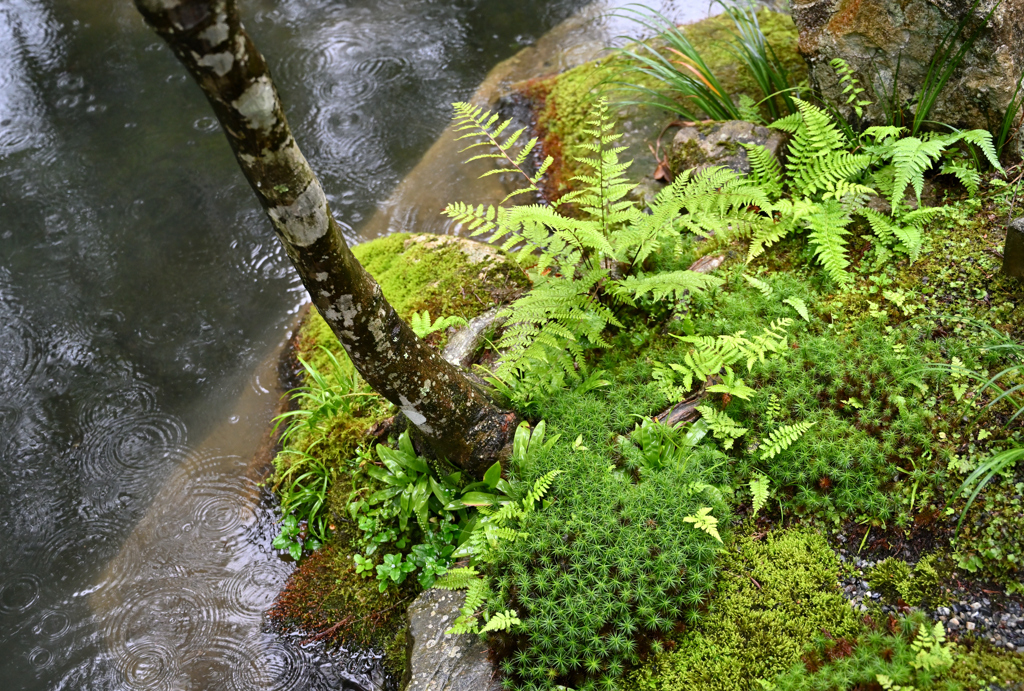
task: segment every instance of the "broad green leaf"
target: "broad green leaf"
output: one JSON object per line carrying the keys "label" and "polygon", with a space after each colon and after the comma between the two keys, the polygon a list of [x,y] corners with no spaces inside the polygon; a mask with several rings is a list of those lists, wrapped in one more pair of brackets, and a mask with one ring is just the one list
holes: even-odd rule
{"label": "broad green leaf", "polygon": [[500,461],[497,461],[488,468],[483,477],[483,481],[490,489],[494,489],[501,478],[501,472],[502,470]]}

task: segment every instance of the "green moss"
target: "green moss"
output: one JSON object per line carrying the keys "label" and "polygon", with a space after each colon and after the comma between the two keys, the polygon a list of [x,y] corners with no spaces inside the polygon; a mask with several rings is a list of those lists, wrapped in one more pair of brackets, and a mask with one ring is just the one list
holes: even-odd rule
{"label": "green moss", "polygon": [[951,680],[959,683],[968,691],[989,689],[991,684],[998,684],[1007,689],[1024,689],[1024,655],[1011,653],[993,646],[985,640],[971,640],[959,648],[955,663],[948,674]]}
{"label": "green moss", "polygon": [[695,629],[680,636],[674,649],[655,657],[632,677],[628,687],[633,690],[656,691],[743,691],[760,688],[757,679],[769,680],[799,661],[804,651],[824,630],[837,639],[854,635],[858,630],[857,619],[837,588],[839,565],[834,554],[819,534],[789,530],[771,533],[763,541],[752,537],[742,538],[721,555],[716,595],[704,620]]}
{"label": "green moss", "polygon": [[868,574],[868,581],[871,589],[881,593],[890,603],[896,603],[901,600],[910,606],[934,608],[940,602],[943,577],[940,573],[940,568],[937,555],[926,555],[912,568],[905,562],[896,558],[887,558],[873,567]]}
{"label": "green moss", "polygon": [[686,139],[681,147],[673,149],[672,154],[669,160],[669,165],[672,170],[678,171],[693,168],[704,164],[707,160],[707,156],[700,144],[694,139]]}
{"label": "green moss", "polygon": [[474,245],[472,256],[467,256],[459,240],[451,236],[413,235],[398,233],[354,247],[353,252],[367,270],[379,283],[385,296],[404,319],[415,311],[430,310],[432,316],[457,315],[469,319],[494,306],[498,298],[511,296],[528,285],[527,279],[514,263],[496,250]]}
{"label": "green moss", "polygon": [[923,625],[933,632],[933,623],[919,613],[903,619],[890,619],[884,630],[864,630],[857,640],[846,642],[820,637],[814,649],[768,686],[771,691],[842,691],[849,689],[879,689],[877,675],[886,675],[894,684],[919,691],[978,691],[990,689],[992,684],[1019,691],[1024,677],[1024,657],[996,649],[984,641],[970,639],[958,644],[947,641],[943,646],[951,655],[953,665],[922,662],[912,645]]}
{"label": "green moss", "polygon": [[890,602],[894,602],[901,597],[906,584],[911,580],[911,571],[906,562],[896,558],[887,558],[873,567],[868,574],[868,582],[871,589],[880,593]]}
{"label": "green moss", "polygon": [[353,647],[372,648],[385,651],[385,668],[397,678],[401,678],[405,665],[405,633],[407,626],[405,610],[417,593],[415,581],[411,581],[400,588],[390,588],[381,594],[375,578],[365,578],[357,574],[346,544],[334,544],[306,557],[293,573],[268,616],[277,625],[287,629],[297,629],[321,640]]}
{"label": "green moss", "polygon": [[710,469],[721,459],[707,446],[661,468],[631,475],[616,468],[611,459],[613,433],[633,424],[632,412],[649,407],[646,384],[634,369],[610,373],[615,383],[596,392],[562,392],[540,404],[540,416],[547,421],[549,435],[560,434],[560,441],[522,471],[526,482],[556,468],[561,471],[545,499],[544,510],[531,513],[519,526],[530,538],[500,546],[494,568],[497,596],[493,610],[516,609],[524,625],[515,636],[500,635],[495,642],[513,688],[553,689],[558,685],[591,690],[615,684],[626,666],[635,664],[651,643],[681,624],[698,619],[715,578],[720,543],[685,519],[708,507],[724,538],[728,539],[730,511],[721,494],[709,485],[723,477]]}

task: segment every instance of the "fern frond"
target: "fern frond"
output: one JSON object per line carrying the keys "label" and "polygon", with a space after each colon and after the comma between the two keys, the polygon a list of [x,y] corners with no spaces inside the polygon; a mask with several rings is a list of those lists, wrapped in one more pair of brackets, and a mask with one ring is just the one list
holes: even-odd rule
{"label": "fern frond", "polygon": [[480,629],[478,633],[482,634],[493,631],[511,631],[513,627],[522,623],[514,610],[505,610],[494,615],[488,620],[485,626]]}
{"label": "fern frond", "polygon": [[795,134],[801,127],[803,123],[803,118],[801,112],[796,112],[776,120],[767,126],[791,134]]}
{"label": "fern frond", "polygon": [[535,481],[534,486],[524,499],[523,502],[524,509],[528,511],[532,510],[535,503],[540,501],[546,494],[552,485],[555,477],[562,471],[556,469],[551,471]]}
{"label": "fern frond", "polygon": [[783,303],[792,306],[805,321],[810,322],[808,310],[806,304],[802,299],[795,297],[791,297],[783,300]]}
{"label": "fern frond", "polygon": [[742,436],[747,432],[749,428],[742,427],[726,413],[708,405],[701,405],[696,408],[706,422],[714,437],[722,442],[722,448],[728,450],[732,448],[736,439]]}
{"label": "fern frond", "polygon": [[812,421],[805,421],[796,424],[784,426],[772,432],[764,442],[765,448],[761,451],[760,456],[761,460],[767,460],[773,458],[779,453],[787,449],[798,440],[816,423]]}
{"label": "fern frond", "polygon": [[892,149],[892,162],[895,168],[895,174],[892,194],[890,200],[894,210],[902,200],[907,186],[913,186],[919,204],[923,187],[924,174],[941,155],[948,143],[947,139],[941,138],[925,140],[915,137],[906,137],[895,142]]}
{"label": "fern frond", "polygon": [[527,188],[514,191],[504,198],[501,203],[516,195],[526,192],[539,192],[537,184],[553,160],[548,156],[536,174],[530,175],[524,168],[527,158],[535,149],[538,142],[537,138],[531,139],[518,153],[513,155],[513,149],[526,128],[525,127],[505,137],[504,141],[499,140],[507,128],[511,125],[512,118],[499,123],[499,115],[465,102],[453,103],[454,112],[454,131],[459,134],[455,141],[478,138],[483,139],[465,147],[462,152],[481,147],[495,147],[498,153],[489,152],[476,154],[465,162],[484,159],[502,161],[506,164],[485,173],[481,177],[504,173],[516,173],[522,176],[528,184]]}
{"label": "fern frond", "polygon": [[980,174],[972,163],[963,160],[947,161],[940,170],[940,174],[949,174],[954,175],[967,190],[970,196],[976,195],[979,189],[981,178]]}
{"label": "fern frond", "polygon": [[473,581],[479,579],[480,575],[475,567],[459,567],[448,569],[445,573],[436,580],[433,587],[449,590],[460,590],[468,588]]}
{"label": "fern frond", "polygon": [[829,276],[843,287],[853,281],[847,269],[850,263],[847,257],[845,236],[851,234],[847,227],[850,221],[849,215],[840,203],[833,199],[825,199],[815,213],[808,215],[805,220],[810,230],[809,239],[814,246],[816,255]]}
{"label": "fern frond", "polygon": [[742,276],[746,282],[759,291],[763,297],[767,298],[771,297],[774,291],[768,283],[744,273]]}
{"label": "fern frond", "polygon": [[743,361],[748,371],[758,362],[765,362],[768,356],[784,353],[788,346],[788,337],[785,330],[793,324],[792,319],[786,318],[774,321],[759,334],[747,338],[744,331],[718,336],[674,336],[694,346],[683,356],[682,361],[655,368],[655,376],[659,378],[662,390],[670,391],[681,378],[681,387],[678,391],[684,393],[691,390],[695,382],[700,383],[723,372],[728,380],[732,372],[732,366]]}
{"label": "fern frond", "polygon": [[960,137],[965,141],[978,147],[995,170],[1002,171],[1003,169],[999,161],[998,154],[993,143],[992,135],[989,131],[981,129],[974,129],[960,132]]}
{"label": "fern frond", "polygon": [[874,141],[879,142],[889,139],[894,139],[899,137],[907,128],[895,126],[872,126],[864,130],[863,136],[867,137],[871,137]]}
{"label": "fern frond", "polygon": [[749,482],[749,487],[752,494],[752,517],[756,517],[757,513],[763,508],[767,501],[769,494],[769,481],[767,477],[758,473],[754,475]]}
{"label": "fern frond", "polygon": [[756,144],[740,143],[746,151],[751,170],[751,178],[764,189],[766,194],[772,198],[776,198],[782,193],[782,174],[781,165],[775,155],[762,145]]}
{"label": "fern frond", "polygon": [[718,519],[710,514],[712,509],[709,507],[704,507],[695,514],[682,518],[686,522],[693,523],[695,528],[703,531],[715,538],[719,542],[723,542],[717,529]]}
{"label": "fern frond", "polygon": [[770,247],[784,238],[793,230],[793,224],[773,221],[768,221],[760,225],[756,226],[748,250],[746,261],[748,263],[762,254],[763,254],[766,248]]}
{"label": "fern frond", "polygon": [[676,301],[683,299],[686,294],[702,293],[723,283],[722,279],[707,274],[686,270],[681,270],[672,272],[632,275],[622,280],[609,282],[606,288],[610,295],[632,305],[634,300],[650,294],[654,300],[659,301],[671,296]]}

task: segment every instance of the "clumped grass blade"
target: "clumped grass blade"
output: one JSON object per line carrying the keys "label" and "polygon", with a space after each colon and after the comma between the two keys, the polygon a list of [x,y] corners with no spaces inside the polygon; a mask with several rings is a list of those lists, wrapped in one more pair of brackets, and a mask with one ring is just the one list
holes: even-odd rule
{"label": "clumped grass blade", "polygon": [[[766,41],[763,33],[760,28],[755,9],[752,5],[744,8],[729,6],[721,0],[715,0],[733,20],[736,30],[736,38],[728,48],[749,70],[765,97],[763,101],[769,110],[770,120],[774,120],[785,114],[797,112],[797,108],[789,92],[793,90],[790,84],[788,72]],[[781,96],[782,108],[776,101],[775,96]]]}
{"label": "clumped grass blade", "polygon": [[632,73],[644,74],[664,84],[673,95],[691,100],[695,110],[680,104],[673,98],[647,87],[633,84],[624,79],[616,83],[628,90],[640,92],[654,97],[652,101],[634,101],[630,102],[657,106],[673,111],[688,119],[698,119],[695,109],[715,120],[739,119],[739,111],[685,34],[662,14],[637,5],[632,5],[620,10],[618,16],[631,20],[655,32],[666,44],[666,52],[678,59],[672,59],[646,43],[633,44],[636,49],[624,48],[620,52],[638,64],[625,69],[623,78]]}
{"label": "clumped grass blade", "polygon": [[956,528],[958,533],[969,509],[979,494],[992,479],[996,475],[1012,464],[1024,458],[1024,448],[1017,448],[1004,451],[993,456],[981,464],[964,482],[958,490],[958,494],[970,490],[973,486],[973,491],[970,496],[965,507],[962,512]]}
{"label": "clumped grass blade", "polygon": [[1024,72],[1018,80],[999,127],[996,138],[995,148],[1001,155],[1006,144],[1012,139],[1016,137],[1016,131],[1014,131],[1014,125],[1017,120],[1017,116],[1021,108],[1023,99],[1018,98],[1024,78]]}

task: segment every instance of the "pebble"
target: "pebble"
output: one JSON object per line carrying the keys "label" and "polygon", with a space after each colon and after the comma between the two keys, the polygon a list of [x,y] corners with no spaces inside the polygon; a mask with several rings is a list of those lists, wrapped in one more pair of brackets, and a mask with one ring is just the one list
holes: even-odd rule
{"label": "pebble", "polygon": [[[1024,652],[1024,609],[1019,598],[998,598],[994,603],[990,597],[980,597],[967,591],[953,590],[948,593],[947,603],[932,610],[925,609],[924,613],[934,621],[941,621],[954,638],[968,633],[976,638],[985,638],[995,645],[1011,651]],[[847,572],[840,582],[841,592],[857,612],[879,611],[894,615],[908,610],[885,602],[879,593],[871,590],[867,578],[867,573],[877,562],[856,556],[856,543],[848,550],[841,546],[838,550],[839,559]],[[912,612],[918,608],[909,608]]]}

